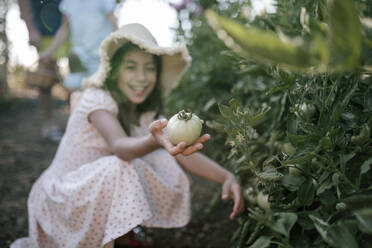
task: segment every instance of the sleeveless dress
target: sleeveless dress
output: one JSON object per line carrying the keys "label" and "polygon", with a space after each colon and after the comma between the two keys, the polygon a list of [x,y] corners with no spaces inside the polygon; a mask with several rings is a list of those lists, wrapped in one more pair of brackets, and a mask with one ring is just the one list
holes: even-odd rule
{"label": "sleeveless dress", "polygon": [[[108,92],[94,88],[89,88],[84,91],[80,101],[69,118],[64,136],[61,141],[51,165],[42,174],[34,184],[28,199],[29,237],[16,240],[10,248],[34,248],[41,247],[50,248],[101,247],[107,243],[125,234],[138,225],[166,228],[181,227],[187,224],[191,216],[190,203],[190,190],[188,177],[173,157],[163,149],[158,149],[142,157],[126,162],[113,155],[104,139],[88,120],[88,114],[101,108],[117,115],[118,111],[117,105]],[[154,112],[145,112],[140,119],[140,125],[132,128],[132,136],[141,136],[148,133],[148,126],[154,119]]]}

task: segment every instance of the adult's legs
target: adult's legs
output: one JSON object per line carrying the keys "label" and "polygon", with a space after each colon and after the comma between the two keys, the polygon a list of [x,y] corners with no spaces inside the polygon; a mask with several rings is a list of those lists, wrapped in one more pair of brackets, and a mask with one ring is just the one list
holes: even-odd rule
{"label": "adult's legs", "polygon": [[39,96],[40,104],[42,115],[42,135],[43,137],[56,142],[60,140],[63,134],[62,132],[56,123],[53,119],[53,104],[51,91],[51,87],[47,88],[41,88],[39,91]]}
{"label": "adult's legs", "polygon": [[49,126],[52,122],[52,105],[51,88],[46,88],[48,89],[40,89],[39,92],[39,99],[40,101],[43,118],[43,128]]}
{"label": "adult's legs", "polygon": [[54,109],[52,95],[52,89],[53,85],[59,78],[57,75],[57,66],[55,61],[51,61],[50,63],[39,63],[39,69],[48,75],[48,81],[41,83],[40,81],[39,90],[39,94],[40,106],[42,114],[42,136],[47,139],[57,142],[62,138],[63,133],[57,124],[53,117],[53,113]]}

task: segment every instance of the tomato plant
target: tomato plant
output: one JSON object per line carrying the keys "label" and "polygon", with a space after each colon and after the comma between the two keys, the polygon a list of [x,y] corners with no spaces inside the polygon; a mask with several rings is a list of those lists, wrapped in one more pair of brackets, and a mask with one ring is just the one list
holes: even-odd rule
{"label": "tomato plant", "polygon": [[[180,87],[172,93],[170,106],[188,105],[203,116],[215,142],[208,144],[206,151],[238,176],[243,187],[244,196],[247,201],[247,210],[239,219],[240,226],[235,240],[238,247],[370,247],[372,228],[372,141],[371,137],[372,119],[372,88],[371,79],[372,57],[372,29],[368,21],[372,16],[372,5],[360,0],[324,1],[276,0],[276,12],[251,17],[251,7],[244,1],[221,1],[208,5],[207,24],[204,16],[192,16],[187,20],[184,13],[180,18],[180,22],[192,22],[191,29],[180,33],[189,46],[194,60],[192,67],[182,80]],[[258,205],[257,196],[264,193],[267,197],[270,213]],[[203,1],[194,0],[205,7]]]}

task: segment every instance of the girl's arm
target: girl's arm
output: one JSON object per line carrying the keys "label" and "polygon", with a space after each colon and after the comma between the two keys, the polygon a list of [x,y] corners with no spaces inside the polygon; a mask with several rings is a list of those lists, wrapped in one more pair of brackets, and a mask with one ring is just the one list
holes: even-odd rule
{"label": "girl's arm", "polygon": [[119,122],[115,116],[111,113],[107,111],[103,110],[97,110],[89,114],[88,119],[92,124],[104,138],[110,147],[113,153],[125,161],[129,161],[135,158],[140,157],[160,147],[151,134],[145,136],[139,137],[128,137],[125,133]]}
{"label": "girl's arm", "polygon": [[244,210],[244,203],[240,186],[236,180],[233,174],[225,169],[215,162],[206,156],[200,153],[195,153],[189,156],[184,156],[180,154],[175,157],[182,167],[189,172],[206,179],[222,184],[222,199],[226,200],[230,197],[232,197],[234,201],[234,205],[232,213],[230,215],[230,219],[232,220],[239,214]]}
{"label": "girl's arm", "polygon": [[170,154],[174,156],[180,153],[190,154],[203,148],[201,143],[204,142],[210,137],[201,137],[198,142],[200,143],[196,143],[192,146],[186,148],[185,142],[182,142],[175,146],[171,144],[163,134],[162,130],[167,124],[167,120],[159,120],[152,122],[149,128],[151,133],[141,137],[128,137],[121,126],[115,115],[105,110],[96,110],[89,114],[88,119],[92,124],[104,138],[110,147],[113,153],[123,160],[128,161],[145,155],[163,146]]}
{"label": "girl's arm", "polygon": [[39,60],[42,62],[49,62],[56,51],[67,38],[68,38],[70,30],[69,27],[69,23],[67,18],[64,14],[62,18],[62,23],[56,34],[53,39],[48,49],[41,53],[40,56]]}
{"label": "girl's arm", "polygon": [[222,184],[228,177],[234,177],[232,173],[228,171],[209,158],[203,154],[199,153],[194,154],[186,157],[187,156],[178,155],[174,158],[181,164],[183,168],[189,172],[206,179],[212,181]]}

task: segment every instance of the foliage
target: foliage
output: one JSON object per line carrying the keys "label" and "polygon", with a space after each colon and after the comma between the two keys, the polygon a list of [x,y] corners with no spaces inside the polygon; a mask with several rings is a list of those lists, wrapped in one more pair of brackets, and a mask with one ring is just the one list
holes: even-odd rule
{"label": "foliage", "polygon": [[187,106],[207,121],[207,125],[214,137],[207,152],[239,176],[247,203],[247,210],[239,220],[241,227],[235,232],[234,239],[238,247],[367,247],[372,243],[372,147],[371,130],[372,126],[371,41],[371,8],[366,1],[336,0],[331,1],[319,0],[314,1],[278,0],[275,13],[248,18],[245,11],[249,8],[249,3],[242,1],[218,1],[205,6],[202,0],[193,2],[209,8],[206,15],[215,32],[208,26],[204,15],[199,15],[187,9],[181,10],[179,23],[190,21],[192,26],[188,33],[180,27],[179,33],[188,44],[193,58],[193,65],[178,88],[172,94],[167,108],[171,112]]}

